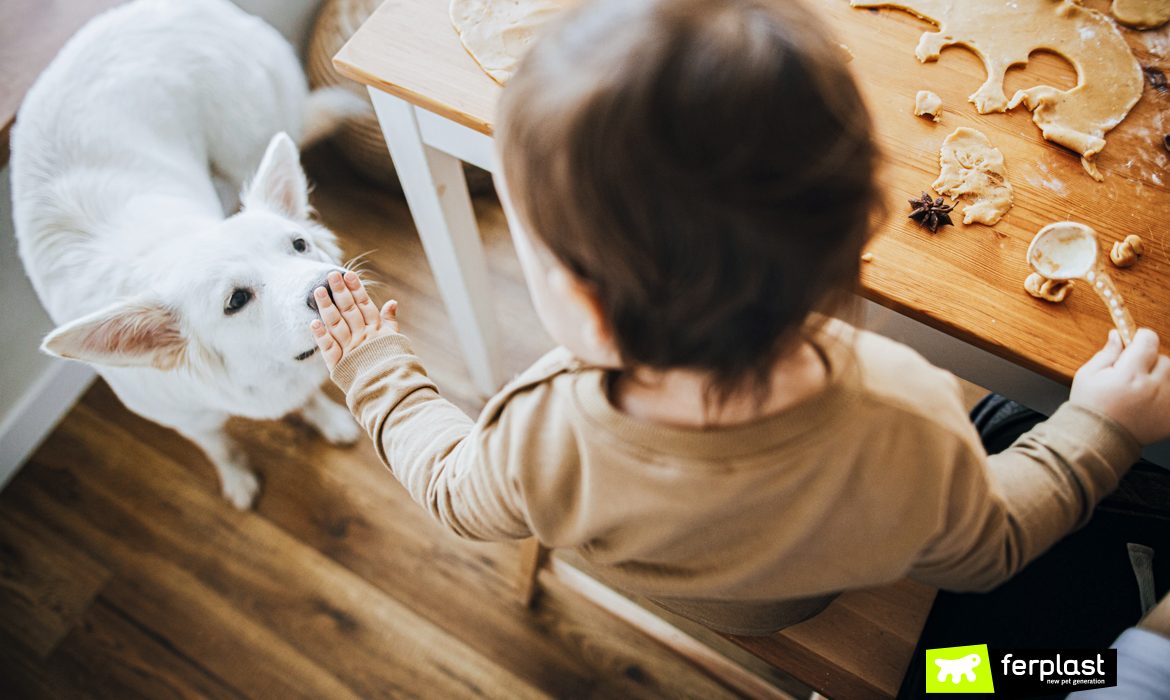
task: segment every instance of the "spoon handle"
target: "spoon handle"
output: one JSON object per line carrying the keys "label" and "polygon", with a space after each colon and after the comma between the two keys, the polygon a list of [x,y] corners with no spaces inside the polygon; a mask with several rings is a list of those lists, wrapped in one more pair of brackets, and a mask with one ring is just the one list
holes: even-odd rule
{"label": "spoon handle", "polygon": [[1136,329],[1135,323],[1113,281],[1109,274],[1104,269],[1099,268],[1088,273],[1086,278],[1106,306],[1122,340],[1123,345],[1128,346],[1133,338],[1133,334]]}

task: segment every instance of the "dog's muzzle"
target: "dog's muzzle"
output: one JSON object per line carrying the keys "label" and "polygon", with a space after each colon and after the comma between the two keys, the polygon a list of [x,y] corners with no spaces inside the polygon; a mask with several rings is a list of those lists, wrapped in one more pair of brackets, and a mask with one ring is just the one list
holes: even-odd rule
{"label": "dog's muzzle", "polygon": [[317,304],[315,300],[314,293],[315,289],[323,286],[332,301],[334,297],[332,290],[329,285],[328,280],[323,278],[323,279],[313,285],[308,292],[306,299],[306,304],[312,311],[317,312],[318,310]]}

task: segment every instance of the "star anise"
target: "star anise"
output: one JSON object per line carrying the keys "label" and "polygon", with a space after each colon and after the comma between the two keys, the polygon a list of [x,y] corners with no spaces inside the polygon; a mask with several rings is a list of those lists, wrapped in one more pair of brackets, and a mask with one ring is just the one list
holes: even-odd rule
{"label": "star anise", "polygon": [[1142,70],[1148,82],[1152,88],[1160,92],[1166,92],[1170,87],[1164,71],[1155,66],[1143,66]]}
{"label": "star anise", "polygon": [[954,225],[948,213],[954,209],[954,205],[946,205],[943,198],[932,200],[928,193],[923,192],[920,198],[908,200],[912,210],[909,217],[928,229],[931,233],[935,233],[939,227],[946,225]]}

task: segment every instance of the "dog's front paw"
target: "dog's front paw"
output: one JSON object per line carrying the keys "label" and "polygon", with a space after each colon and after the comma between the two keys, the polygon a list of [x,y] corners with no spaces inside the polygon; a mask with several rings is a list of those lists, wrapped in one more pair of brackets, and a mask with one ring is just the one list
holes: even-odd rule
{"label": "dog's front paw", "polygon": [[362,430],[347,409],[326,398],[322,397],[307,404],[301,415],[331,444],[341,446],[347,446],[355,444],[362,435]]}
{"label": "dog's front paw", "polygon": [[362,429],[348,413],[342,411],[336,420],[328,421],[317,426],[317,430],[321,432],[321,437],[329,441],[329,445],[349,446],[355,444],[362,435]]}
{"label": "dog's front paw", "polygon": [[244,469],[237,469],[229,472],[221,473],[222,491],[224,497],[236,508],[242,511],[250,509],[255,501],[260,488],[259,478],[251,471]]}
{"label": "dog's front paw", "polygon": [[347,411],[337,411],[337,417],[321,423],[317,427],[321,434],[330,444],[340,446],[352,446],[362,437],[362,429]]}

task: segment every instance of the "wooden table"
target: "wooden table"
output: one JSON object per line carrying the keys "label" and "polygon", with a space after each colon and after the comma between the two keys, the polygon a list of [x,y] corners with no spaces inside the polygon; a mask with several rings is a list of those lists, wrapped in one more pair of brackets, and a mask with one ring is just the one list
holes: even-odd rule
{"label": "wooden table", "polygon": [[[1138,322],[1170,339],[1170,253],[1166,217],[1170,210],[1170,157],[1161,144],[1162,134],[1170,130],[1170,93],[1147,89],[1129,117],[1107,136],[1108,145],[1098,161],[1106,181],[1098,184],[1083,172],[1077,156],[1044,140],[1022,107],[1009,114],[978,115],[965,99],[985,78],[981,63],[967,50],[947,50],[938,63],[919,64],[912,52],[920,34],[932,26],[903,12],[855,10],[844,0],[814,2],[855,58],[851,64],[874,116],[877,137],[886,156],[882,175],[890,211],[870,247],[874,260],[863,266],[862,291],[866,325],[914,346],[930,360],[971,381],[1048,412],[1065,399],[1072,374],[1103,342],[1110,323],[1102,305],[1088,288],[1075,289],[1065,304],[1053,305],[1030,298],[1021,288],[1028,271],[1024,253],[1035,232],[1046,223],[1069,218],[1097,228],[1104,251],[1127,234],[1138,233],[1147,243],[1147,253],[1136,266],[1114,275]],[[495,161],[490,141],[500,89],[461,47],[442,0],[387,0],[333,59],[339,71],[369,87],[422,238],[478,385],[487,393],[498,385],[494,359],[495,326],[478,238],[458,166],[459,158],[492,170]],[[1016,204],[996,227],[958,224],[931,235],[906,218],[908,198],[928,189],[938,173],[938,148],[944,137],[960,125],[978,128],[1004,152]],[[1039,82],[1070,88],[1076,80],[1072,67],[1059,57],[1038,53],[1026,69],[1009,72],[1006,94]],[[1150,47],[1170,54],[1165,28],[1156,34],[1124,31],[1140,62],[1170,71],[1170,55],[1157,55]],[[932,89],[945,101],[941,124],[912,116],[913,97],[919,89]],[[1164,444],[1146,452],[1164,464],[1170,452]]]}

